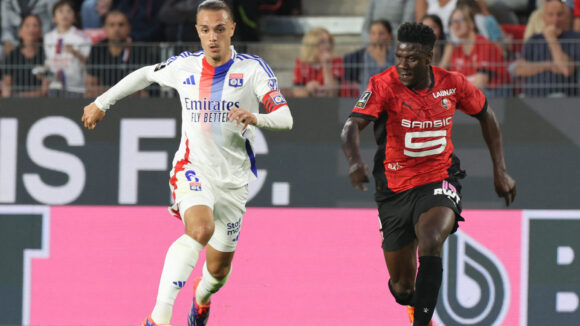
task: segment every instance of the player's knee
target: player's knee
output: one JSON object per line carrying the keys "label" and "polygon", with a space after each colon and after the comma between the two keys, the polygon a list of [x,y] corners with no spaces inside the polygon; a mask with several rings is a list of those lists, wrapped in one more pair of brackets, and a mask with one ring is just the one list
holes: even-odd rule
{"label": "player's knee", "polygon": [[419,256],[440,256],[444,240],[441,234],[434,234],[424,237],[423,239],[419,239],[418,249],[419,253]]}
{"label": "player's knee", "polygon": [[214,232],[215,226],[213,223],[201,223],[203,224],[198,224],[186,226],[186,233],[194,239],[200,243],[205,246],[208,243]]}
{"label": "player's knee", "polygon": [[439,230],[432,228],[424,228],[418,232],[417,232],[419,256],[440,256],[441,250],[446,237]]}
{"label": "player's knee", "polygon": [[218,280],[221,280],[228,276],[229,273],[231,268],[231,264],[225,263],[217,262],[215,263],[207,263],[207,269],[211,276]]}
{"label": "player's knee", "polygon": [[403,305],[411,305],[414,293],[413,285],[409,284],[401,284],[393,283],[389,279],[388,286],[390,291],[398,304]]}

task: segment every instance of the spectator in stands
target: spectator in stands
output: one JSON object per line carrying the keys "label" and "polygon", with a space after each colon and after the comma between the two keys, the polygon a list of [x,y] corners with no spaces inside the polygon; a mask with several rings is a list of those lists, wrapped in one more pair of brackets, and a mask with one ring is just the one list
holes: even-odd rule
{"label": "spectator in stands", "polygon": [[309,30],[303,37],[300,51],[300,55],[295,62],[294,76],[293,80],[294,84],[293,95],[297,97],[320,96],[335,96],[339,95],[340,84],[343,79],[344,73],[342,58],[335,56],[334,51],[334,40],[332,36],[326,29],[320,27],[316,27]]}
{"label": "spectator in stands", "polygon": [[488,11],[484,1],[472,0],[458,0],[456,7],[469,7],[474,16],[475,23],[479,34],[497,44],[501,47],[503,46],[503,41],[505,38],[503,34],[502,30],[497,20]]}
{"label": "spectator in stands", "polygon": [[163,32],[164,26],[160,21],[158,16],[164,1],[165,0],[119,0],[119,4],[116,8],[125,13],[131,27],[131,37],[134,42],[158,42],[163,41]]}
{"label": "spectator in stands", "polygon": [[14,96],[19,97],[41,97],[46,95],[48,91],[48,81],[38,74],[33,73],[34,68],[44,65],[45,58],[42,43],[42,23],[39,17],[34,14],[29,14],[22,19],[18,30],[18,34],[20,41],[15,49],[9,53],[4,62],[7,68],[3,71],[2,86],[2,97],[9,97]]}
{"label": "spectator in stands", "polygon": [[29,14],[34,14],[38,16],[42,23],[42,31],[50,31],[52,27],[52,9],[56,0],[1,0],[0,3],[1,27],[1,40],[3,44],[3,48],[4,54],[8,54],[18,44],[19,30],[23,17]]}
{"label": "spectator in stands", "polygon": [[446,35],[449,39],[449,18],[452,11],[456,8],[457,0],[416,0],[415,5],[415,9],[416,21],[420,22],[423,17],[428,14],[435,14],[442,20],[444,32]]}
{"label": "spectator in stands", "polygon": [[376,20],[371,23],[369,29],[370,41],[367,46],[344,56],[345,78],[346,95],[352,97],[358,97],[362,91],[366,90],[369,79],[374,75],[382,72],[391,66],[395,64],[395,59],[394,50],[392,47],[394,39],[390,22],[386,20]]}
{"label": "spectator in stands", "polygon": [[107,12],[113,9],[113,0],[84,0],[81,6],[81,17],[82,25],[83,29],[95,29],[102,28],[104,24],[104,18]]}
{"label": "spectator in stands", "polygon": [[422,18],[421,23],[428,26],[433,30],[436,37],[436,43],[433,49],[433,56],[432,65],[438,66],[441,60],[446,42],[446,37],[443,31],[443,27],[441,19],[437,15],[433,14],[427,14]]}
{"label": "spectator in stands", "polygon": [[[130,36],[131,31],[131,27],[126,16],[122,11],[116,10],[112,10],[106,14],[105,19],[104,31],[107,37],[106,39],[96,44],[92,47],[88,61],[88,73],[86,79],[86,88],[85,97],[95,97],[99,95],[116,83],[133,70],[147,64],[151,64],[157,61],[145,48],[133,46]],[[142,90],[141,95],[145,96],[146,92]]]}
{"label": "spectator in stands", "polygon": [[451,59],[451,70],[460,72],[465,75],[470,82],[483,91],[488,97],[497,96],[509,96],[509,90],[505,86],[509,81],[509,74],[506,68],[507,64],[504,59],[501,49],[487,38],[482,36],[477,33],[474,15],[469,6],[458,7],[452,12],[450,20],[451,32],[458,38],[459,42],[453,49]]}
{"label": "spectator in stands", "polygon": [[55,5],[53,9],[53,19],[56,25],[55,29],[47,33],[44,38],[44,48],[47,59],[45,64],[51,73],[52,79],[49,88],[49,96],[54,97],[82,97],[85,91],[86,64],[91,47],[91,39],[81,30],[76,28],[74,25],[77,21],[74,3],[70,0],[59,0]]}
{"label": "spectator in stands", "polygon": [[371,0],[364,19],[362,35],[363,44],[369,44],[369,34],[371,25],[374,21],[381,20],[385,20],[390,22],[392,27],[392,34],[395,35],[399,25],[404,22],[413,21],[415,18],[415,0],[399,0],[395,1]]}
{"label": "spectator in stands", "polygon": [[[537,9],[533,11],[529,17],[527,22],[526,27],[524,34],[524,41],[527,41],[533,34],[543,33],[546,26],[544,20],[544,6],[546,2],[551,1],[549,0],[541,0],[541,4]],[[571,10],[569,11],[565,10],[564,13],[567,17],[565,18],[571,20],[567,23],[563,23],[564,25],[568,25],[572,24],[572,14]],[[558,0],[551,0],[553,1],[560,1]]]}
{"label": "spectator in stands", "polygon": [[528,96],[573,96],[578,95],[577,80],[577,63],[580,59],[580,35],[570,29],[569,10],[566,4],[559,1],[547,1],[544,6],[543,19],[546,27],[542,33],[534,34],[524,45],[521,56],[512,67],[513,74],[520,77],[525,77],[524,93]]}

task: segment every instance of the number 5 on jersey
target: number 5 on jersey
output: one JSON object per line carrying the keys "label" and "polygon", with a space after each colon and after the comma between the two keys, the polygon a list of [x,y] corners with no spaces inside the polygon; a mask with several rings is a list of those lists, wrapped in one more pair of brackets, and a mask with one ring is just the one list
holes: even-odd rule
{"label": "number 5 on jersey", "polygon": [[[404,154],[411,157],[423,157],[442,153],[445,149],[447,143],[446,138],[447,130],[438,130],[434,131],[408,132],[405,135],[405,145]],[[425,138],[435,138],[436,138],[424,142]]]}

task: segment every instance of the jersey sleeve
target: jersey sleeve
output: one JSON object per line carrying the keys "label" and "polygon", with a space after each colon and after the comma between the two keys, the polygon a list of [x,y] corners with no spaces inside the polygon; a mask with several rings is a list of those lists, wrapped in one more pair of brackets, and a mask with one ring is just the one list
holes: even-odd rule
{"label": "jersey sleeve", "polygon": [[370,80],[366,90],[361,95],[357,101],[350,116],[353,117],[360,117],[368,120],[375,121],[383,112],[389,99],[390,92],[386,88],[385,89],[374,75]]}
{"label": "jersey sleeve", "polygon": [[155,82],[162,86],[166,86],[176,88],[176,72],[183,59],[178,56],[170,58],[165,62],[154,65],[147,72],[147,77],[151,82]]}
{"label": "jersey sleeve", "polygon": [[458,109],[470,115],[475,116],[484,113],[487,108],[487,101],[482,91],[477,88],[470,82],[466,78],[463,74],[456,73],[455,75],[458,80],[458,89],[456,93],[459,94],[458,99],[457,105]]}
{"label": "jersey sleeve", "polygon": [[256,57],[258,66],[253,77],[253,89],[256,96],[263,104],[268,113],[275,111],[280,108],[287,105],[287,103],[284,97],[280,92],[276,76],[275,75],[269,66],[263,59]]}

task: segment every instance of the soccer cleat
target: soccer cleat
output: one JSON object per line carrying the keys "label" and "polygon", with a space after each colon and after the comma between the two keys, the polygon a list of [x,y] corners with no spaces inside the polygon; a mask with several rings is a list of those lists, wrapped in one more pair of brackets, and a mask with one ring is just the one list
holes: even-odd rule
{"label": "soccer cleat", "polygon": [[190,313],[188,317],[188,326],[205,326],[209,318],[210,302],[204,305],[199,305],[196,300],[196,291],[199,284],[201,280],[201,277],[198,277],[194,282],[194,289],[193,304]]}
{"label": "soccer cleat", "polygon": [[151,317],[152,316],[150,316],[146,318],[143,323],[142,326],[171,326],[168,324],[158,324],[153,321]]}
{"label": "soccer cleat", "polygon": [[[411,323],[411,325],[413,325],[414,319],[414,307],[412,306],[406,306],[408,314],[409,319]],[[432,320],[431,322],[430,320],[428,326],[433,326]]]}

